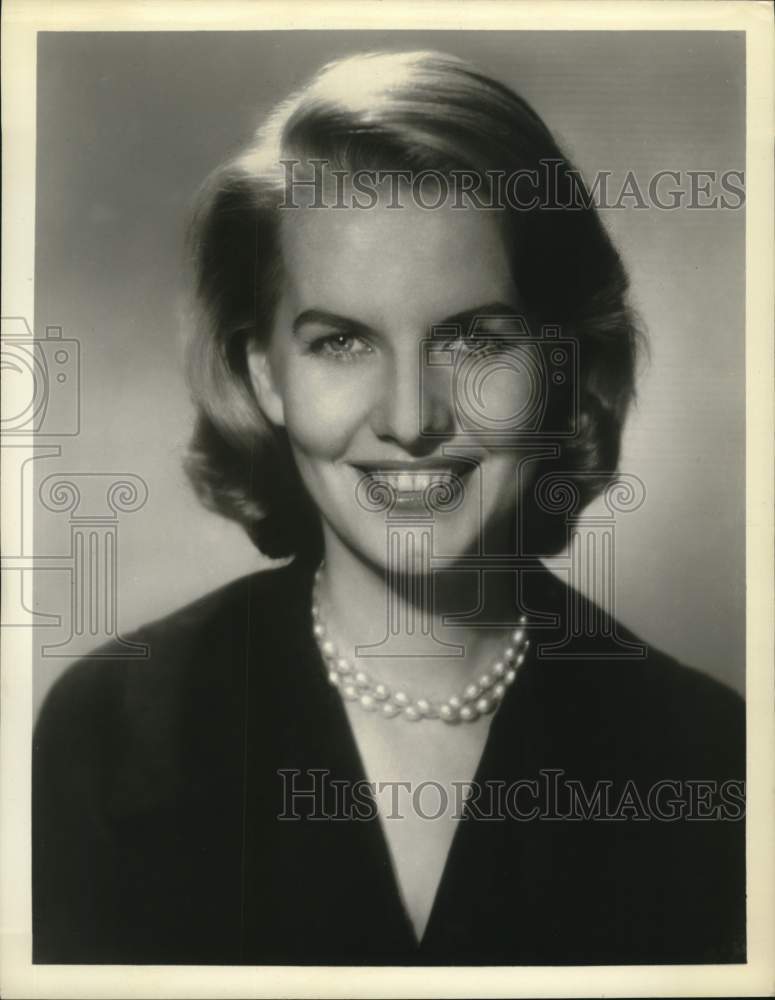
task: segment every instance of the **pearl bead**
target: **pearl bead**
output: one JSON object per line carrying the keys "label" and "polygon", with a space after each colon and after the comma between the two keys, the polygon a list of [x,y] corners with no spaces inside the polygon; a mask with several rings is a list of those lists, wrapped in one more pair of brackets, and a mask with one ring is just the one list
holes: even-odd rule
{"label": "pearl bead", "polygon": [[524,661],[530,642],[526,637],[527,615],[521,615],[518,620],[518,628],[514,628],[500,658],[474,682],[468,684],[460,695],[454,695],[442,703],[425,698],[412,701],[405,691],[397,691],[392,696],[388,686],[382,683],[374,685],[368,674],[338,655],[335,642],[327,636],[327,629],[319,601],[322,565],[316,574],[311,601],[312,629],[322,657],[326,663],[327,678],[332,685],[340,688],[343,698],[358,702],[365,711],[378,711],[388,719],[402,714],[410,721],[415,722],[426,718],[442,720],[447,723],[455,723],[461,720],[471,722],[493,711],[516,678],[517,672]]}

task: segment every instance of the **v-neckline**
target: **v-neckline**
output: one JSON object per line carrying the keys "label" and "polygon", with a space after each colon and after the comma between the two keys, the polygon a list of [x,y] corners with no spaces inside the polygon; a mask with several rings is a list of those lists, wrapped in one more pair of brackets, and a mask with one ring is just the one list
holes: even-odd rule
{"label": "v-neckline", "polygon": [[[307,675],[305,700],[318,716],[318,738],[329,741],[341,773],[361,789],[368,788],[369,779],[361,752],[339,690],[330,685],[322,656],[312,631],[312,620],[309,612],[314,573],[313,568],[292,565],[279,572],[289,573],[286,609],[274,625],[286,636],[286,649],[293,659],[305,665]],[[359,839],[371,863],[382,869],[381,880],[385,893],[385,903],[403,928],[406,952],[421,957],[431,938],[438,939],[437,929],[449,903],[449,890],[456,887],[457,875],[470,843],[475,843],[477,823],[466,817],[469,812],[467,803],[453,833],[422,936],[418,937],[404,900],[387,837],[376,801],[369,786],[369,798],[374,805],[377,822],[362,824]],[[533,642],[514,683],[508,690],[492,719],[479,759],[471,780],[474,786],[484,787],[489,774],[495,775],[507,726],[520,728],[531,721],[523,714],[525,696],[530,699],[533,683],[527,679],[534,675],[535,646]],[[530,585],[520,584],[518,597],[519,607],[514,610],[514,625],[522,610],[541,618],[544,600],[550,596],[552,574],[538,561],[534,566],[524,567]],[[287,643],[288,635],[294,636],[293,653]]]}
{"label": "v-neckline", "polygon": [[[421,951],[438,919],[439,902],[450,879],[455,860],[465,848],[466,839],[471,835],[465,832],[472,824],[463,817],[458,819],[448,849],[422,936],[418,938],[414,925],[406,905],[381,815],[370,787],[368,775],[360,748],[339,692],[329,686],[325,676],[326,668],[310,626],[305,633],[319,678],[329,691],[332,716],[331,721],[332,728],[342,734],[341,752],[348,765],[348,772],[361,788],[369,787],[369,798],[374,806],[377,822],[373,824],[372,839],[375,855],[383,858],[390,873],[392,900],[402,916],[404,925],[417,953]],[[528,655],[520,670],[517,680],[508,691],[491,720],[481,753],[470,783],[475,787],[483,785],[495,754],[495,747],[506,716],[512,713],[515,698],[519,697],[520,680],[533,658]]]}
{"label": "v-neckline", "polygon": [[[465,836],[463,831],[469,824],[462,818],[455,820],[455,827],[442,866],[422,935],[418,937],[415,926],[407,906],[385,826],[385,820],[372,791],[370,780],[360,747],[342,699],[339,699],[336,724],[346,731],[346,746],[342,748],[354,764],[353,772],[357,775],[355,780],[369,783],[369,799],[373,803],[377,820],[373,837],[378,841],[378,854],[386,859],[389,870],[393,896],[400,909],[416,950],[420,951],[433,925],[442,892],[448,880],[454,857],[461,851],[459,843]],[[491,755],[497,717],[499,712],[490,721],[485,740],[470,782],[474,786],[482,784],[486,773],[488,760]]]}

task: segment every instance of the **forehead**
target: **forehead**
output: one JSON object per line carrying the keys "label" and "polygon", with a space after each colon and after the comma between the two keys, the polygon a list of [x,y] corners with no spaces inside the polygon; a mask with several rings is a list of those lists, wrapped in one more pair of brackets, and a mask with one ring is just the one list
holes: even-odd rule
{"label": "forehead", "polygon": [[404,201],[402,208],[390,208],[384,199],[371,208],[301,208],[282,211],[281,241],[289,295],[303,308],[316,307],[356,315],[358,319],[381,318],[387,310],[391,316],[408,315],[423,320],[449,315],[493,300],[513,300],[516,296],[504,240],[502,221],[496,213],[469,207],[455,209],[448,205],[429,211]]}

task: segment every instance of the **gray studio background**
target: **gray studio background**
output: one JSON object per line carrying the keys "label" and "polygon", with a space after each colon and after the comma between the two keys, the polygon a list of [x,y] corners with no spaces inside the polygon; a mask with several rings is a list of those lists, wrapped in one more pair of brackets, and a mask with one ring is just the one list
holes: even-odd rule
{"label": "gray studio background", "polygon": [[[149,499],[140,511],[120,517],[118,536],[118,625],[123,634],[264,563],[238,527],[198,508],[180,468],[193,416],[180,370],[184,227],[191,198],[206,174],[249,137],[262,112],[328,59],[367,48],[438,48],[467,57],[523,94],[546,120],[586,177],[608,169],[620,180],[632,169],[644,185],[657,170],[729,170],[745,168],[744,36],[730,33],[542,32],[297,32],[239,33],[47,33],[39,36],[37,105],[36,334],[53,325],[81,343],[81,431],[60,441],[61,455],[36,461],[36,483],[54,472],[135,473],[148,483]],[[640,380],[640,401],[627,429],[621,470],[638,474],[648,491],[644,507],[617,523],[616,615],[647,641],[743,690],[744,679],[745,577],[744,211],[635,209],[602,213],[632,274],[633,297],[651,336],[651,363]],[[54,567],[36,574],[35,610],[62,616],[61,625],[37,629],[36,648],[66,640],[70,628],[71,575]],[[67,514],[52,512],[35,506],[35,555],[67,554],[70,541]],[[71,657],[38,657],[35,688],[36,706]]]}

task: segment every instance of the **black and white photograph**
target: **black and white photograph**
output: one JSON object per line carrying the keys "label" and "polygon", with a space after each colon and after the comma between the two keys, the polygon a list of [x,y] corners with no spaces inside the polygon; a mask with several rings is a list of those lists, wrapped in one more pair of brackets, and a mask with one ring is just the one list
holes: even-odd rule
{"label": "black and white photograph", "polygon": [[[657,992],[699,996],[736,982],[740,996],[762,981],[762,922],[772,910],[771,824],[771,702],[772,244],[771,157],[772,69],[770,4],[620,4],[620,20],[600,20],[600,5],[503,4],[456,21],[461,4],[424,5],[404,22],[390,4],[299,4],[299,17],[235,21],[155,19],[42,21],[29,40],[26,199],[5,213],[24,236],[3,275],[3,505],[3,639],[28,660],[5,655],[4,699],[18,705],[2,751],[24,726],[18,843],[26,974],[107,975],[115,965],[167,976],[186,968],[257,970],[244,995],[288,995],[260,972],[305,970],[304,995],[334,995],[314,971],[415,970],[427,995],[448,995],[457,974],[496,975],[513,996],[529,989],[521,973],[545,973],[556,995],[584,995],[584,975],[654,973]],[[4,189],[18,120],[4,104]],[[100,995],[128,995],[118,973]],[[35,4],[17,2],[18,31]]]}

